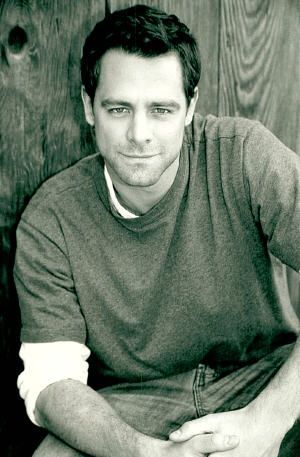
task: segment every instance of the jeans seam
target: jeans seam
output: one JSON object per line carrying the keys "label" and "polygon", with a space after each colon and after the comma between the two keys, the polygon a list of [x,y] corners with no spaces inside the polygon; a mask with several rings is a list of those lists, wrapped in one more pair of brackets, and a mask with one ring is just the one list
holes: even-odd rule
{"label": "jeans seam", "polygon": [[205,409],[202,406],[203,402],[202,395],[202,387],[204,387],[205,383],[205,366],[199,366],[197,367],[193,386],[193,393],[195,406],[198,417],[204,416],[206,413]]}

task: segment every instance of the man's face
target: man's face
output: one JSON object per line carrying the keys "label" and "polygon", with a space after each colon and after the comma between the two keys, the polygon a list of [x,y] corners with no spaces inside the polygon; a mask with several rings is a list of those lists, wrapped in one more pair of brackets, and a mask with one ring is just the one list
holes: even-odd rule
{"label": "man's face", "polygon": [[101,70],[93,106],[87,94],[83,92],[83,96],[87,121],[95,127],[96,142],[100,152],[103,157],[114,180],[118,180],[126,185],[146,187],[156,184],[179,156],[183,138],[184,128],[191,120],[194,112],[196,96],[188,108],[184,92],[181,65],[177,54],[169,53],[158,57],[146,58],[126,53],[121,50],[110,50],[103,57],[101,61]]}

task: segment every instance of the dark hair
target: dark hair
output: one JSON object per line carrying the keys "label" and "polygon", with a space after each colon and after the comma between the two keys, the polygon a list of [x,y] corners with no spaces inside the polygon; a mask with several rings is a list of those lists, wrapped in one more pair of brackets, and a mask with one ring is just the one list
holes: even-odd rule
{"label": "dark hair", "polygon": [[153,57],[173,51],[179,56],[181,63],[185,96],[189,103],[194,94],[194,90],[200,78],[201,66],[198,47],[195,39],[186,25],[181,22],[175,15],[169,15],[162,11],[145,5],[136,5],[132,7],[116,11],[97,24],[85,41],[81,63],[81,72],[82,82],[87,93],[93,102],[99,78],[101,63],[101,57],[110,49],[121,49],[128,53],[146,57]]}

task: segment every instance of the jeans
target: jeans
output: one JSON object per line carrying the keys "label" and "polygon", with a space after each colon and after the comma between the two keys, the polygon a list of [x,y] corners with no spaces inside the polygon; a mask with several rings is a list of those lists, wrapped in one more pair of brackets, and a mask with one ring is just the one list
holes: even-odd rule
{"label": "jeans", "polygon": [[[162,439],[167,439],[170,432],[176,429],[184,423],[210,413],[234,410],[244,407],[260,393],[272,378],[291,352],[293,344],[281,347],[254,363],[232,371],[215,370],[205,365],[200,364],[196,369],[180,374],[164,378],[136,383],[124,383],[101,389],[99,392],[118,413],[121,418],[135,429],[145,434]],[[56,438],[50,436],[47,442],[47,437],[35,453],[34,457],[52,457],[76,456],[81,455],[76,452],[72,453],[66,452],[68,447],[60,442],[56,444],[59,448],[55,449]],[[280,457],[300,457],[300,427],[297,422],[292,430],[288,433],[281,446]],[[47,450],[53,446],[53,453]]]}

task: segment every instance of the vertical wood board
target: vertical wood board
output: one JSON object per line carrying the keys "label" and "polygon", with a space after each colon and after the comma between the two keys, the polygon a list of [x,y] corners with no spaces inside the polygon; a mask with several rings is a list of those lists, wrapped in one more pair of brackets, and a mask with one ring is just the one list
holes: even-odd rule
{"label": "vertical wood board", "polygon": [[[0,101],[4,114],[0,118],[0,142],[1,160],[0,177],[1,187],[0,226],[9,226],[15,222],[16,216],[24,206],[24,202],[45,179],[90,152],[90,143],[83,115],[80,98],[80,62],[81,48],[84,38],[95,22],[104,16],[104,2],[86,1],[86,8],[82,8],[78,2],[20,2],[9,0],[4,3],[0,20],[0,32],[1,53],[0,66]],[[17,37],[12,34],[17,25],[23,31],[27,40],[21,49],[17,50]]]}
{"label": "vertical wood board", "polygon": [[15,246],[15,227],[21,212],[32,194],[45,179],[73,163],[83,156],[94,152],[89,129],[85,123],[80,97],[80,58],[83,41],[96,22],[105,16],[105,0],[85,0],[84,4],[75,0],[64,2],[53,0],[38,1],[2,0],[0,4],[0,104],[1,108],[0,123],[0,356],[5,369],[1,402],[0,425],[0,454],[7,457],[32,455],[36,442],[42,431],[31,424],[25,414],[24,405],[17,392],[16,377],[22,366],[18,357],[20,321],[18,305],[12,275]]}
{"label": "vertical wood board", "polygon": [[300,81],[300,3],[293,0],[278,1],[268,0],[245,0],[241,1],[227,0],[221,2],[220,65],[220,104],[219,115],[243,116],[260,120],[290,148],[300,153],[300,133],[299,129],[300,101],[299,85]]}

